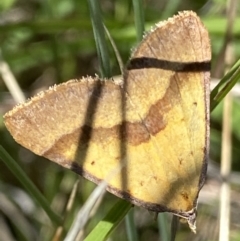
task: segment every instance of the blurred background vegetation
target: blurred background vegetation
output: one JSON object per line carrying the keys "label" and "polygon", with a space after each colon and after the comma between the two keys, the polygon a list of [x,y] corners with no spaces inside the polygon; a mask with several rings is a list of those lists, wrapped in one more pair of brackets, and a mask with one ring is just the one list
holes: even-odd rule
{"label": "blurred background vegetation", "polygon": [[[8,65],[26,98],[54,84],[88,75],[100,74],[88,3],[86,0],[0,0],[0,60]],[[208,0],[144,0],[142,4],[146,30],[162,19],[166,19],[181,10],[192,10],[198,13],[210,34],[212,46],[212,84],[216,83],[240,56],[240,11],[238,1]],[[62,237],[55,237],[56,227],[49,220],[40,206],[24,189],[14,174],[0,160],[0,226],[1,234],[0,240],[62,240],[67,229],[63,232]],[[56,213],[63,215],[70,194],[77,175],[32,153],[16,144],[5,128],[2,116],[16,104],[1,76],[0,77],[0,143],[20,165],[24,171],[41,191],[47,199]],[[221,158],[224,154],[222,150],[223,106],[221,103],[211,115],[211,152],[208,179],[199,199],[198,235],[191,234],[187,226],[182,224],[176,240],[204,240],[209,241],[218,240],[219,232],[219,205],[221,180],[220,171]],[[134,13],[132,1],[124,0],[100,0],[103,21],[117,46],[124,63],[129,59],[131,51],[137,44],[136,29],[134,21]],[[240,223],[239,219],[240,211],[239,177],[240,165],[240,89],[238,84],[234,87],[231,113],[228,117],[232,126],[229,141],[231,151],[229,157],[232,162],[232,171],[230,176],[231,188],[231,199],[230,240],[240,240]],[[153,217],[145,210],[136,207],[134,217],[139,240],[164,240]],[[66,227],[70,227],[72,220],[93,189],[93,184],[80,178],[80,184],[70,213],[66,221]],[[82,235],[86,235],[108,211],[118,199],[110,194],[106,194],[100,208],[94,213]],[[112,76],[121,74],[114,52],[109,42],[109,54]],[[127,240],[125,223],[123,221],[111,236],[110,240]],[[167,214],[166,219],[166,230],[169,230],[170,218]]]}

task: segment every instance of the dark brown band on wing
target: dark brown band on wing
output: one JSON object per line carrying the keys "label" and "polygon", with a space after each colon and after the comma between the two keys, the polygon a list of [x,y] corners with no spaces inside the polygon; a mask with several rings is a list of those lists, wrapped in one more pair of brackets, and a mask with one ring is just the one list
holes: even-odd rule
{"label": "dark brown band on wing", "polygon": [[51,147],[41,154],[45,156],[52,152],[52,150],[62,147],[67,146],[67,140],[75,140],[78,144],[79,148],[84,147],[91,141],[96,143],[103,142],[107,143],[112,141],[112,139],[116,139],[125,141],[131,145],[135,146],[145,142],[149,141],[151,135],[155,135],[165,128],[167,126],[167,122],[164,117],[172,108],[172,103],[169,103],[169,98],[171,97],[173,88],[174,81],[170,81],[170,84],[163,98],[158,101],[153,105],[150,108],[145,118],[143,118],[142,122],[137,122],[133,123],[126,121],[122,123],[109,128],[97,127],[99,128],[93,128],[87,125],[85,125],[74,130],[70,133],[62,135],[59,139],[55,141]]}
{"label": "dark brown band on wing", "polygon": [[[49,155],[57,154],[55,150],[68,146],[68,140],[74,140],[78,145],[80,149],[87,147],[89,142],[102,143],[111,143],[113,139],[118,139],[121,141],[125,141],[130,144],[134,146],[149,141],[151,135],[155,135],[160,131],[165,128],[166,124],[162,121],[162,117],[148,115],[145,120],[145,125],[142,123],[136,123],[124,122],[120,125],[116,125],[110,128],[103,128],[101,127],[97,128],[93,128],[89,126],[85,125],[76,129],[71,133],[66,134],[61,136],[58,140],[56,140],[50,148],[43,153],[40,154],[49,158]],[[155,107],[149,112],[154,112]],[[146,127],[146,123],[147,125],[147,130]]]}
{"label": "dark brown band on wing", "polygon": [[168,70],[178,72],[186,72],[205,71],[210,71],[211,66],[210,61],[196,62],[191,62],[187,63],[170,61],[166,60],[157,59],[157,58],[142,57],[140,58],[134,58],[130,60],[127,66],[127,70],[139,69],[150,68],[154,68]]}
{"label": "dark brown band on wing", "polygon": [[155,135],[165,128],[167,124],[166,120],[164,120],[163,115],[167,113],[172,107],[168,102],[169,97],[168,89],[167,92],[162,99],[161,99],[155,104],[151,106],[149,111],[146,117],[141,122],[137,122],[133,123],[125,121],[120,125],[117,125],[110,128],[103,128],[99,127],[99,128],[91,129],[84,127],[85,133],[87,134],[86,130],[89,129],[88,132],[91,133],[91,138],[90,138],[92,142],[98,142],[102,140],[109,138],[117,138],[123,140],[132,145],[138,145],[145,142],[149,141],[151,135]]}

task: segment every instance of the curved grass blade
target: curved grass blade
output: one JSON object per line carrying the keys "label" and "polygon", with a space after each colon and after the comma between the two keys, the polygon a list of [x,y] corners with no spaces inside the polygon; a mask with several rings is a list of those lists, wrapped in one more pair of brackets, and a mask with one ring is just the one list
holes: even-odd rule
{"label": "curved grass blade", "polygon": [[62,219],[55,213],[54,213],[46,199],[32,182],[26,174],[17,163],[6,151],[1,145],[0,148],[0,159],[6,164],[9,169],[18,179],[26,189],[45,211],[48,216],[52,221],[55,225],[61,225],[62,221]]}
{"label": "curved grass blade", "polygon": [[213,90],[211,93],[210,98],[210,111],[213,111],[215,108],[230,91],[237,82],[238,81],[240,80],[240,59],[239,59],[230,70],[222,79],[218,84]]}
{"label": "curved grass blade", "polygon": [[84,240],[85,241],[103,241],[107,239],[107,238],[113,231],[123,219],[128,212],[132,206],[129,202],[123,200],[119,200],[109,212],[102,221],[99,222],[91,232]]}
{"label": "curved grass blade", "polygon": [[88,0],[88,2],[92,24],[94,36],[95,39],[98,56],[100,63],[101,73],[102,77],[111,77],[110,63],[107,45],[105,37],[105,33],[103,24],[101,16],[101,9],[99,1],[93,0]]}

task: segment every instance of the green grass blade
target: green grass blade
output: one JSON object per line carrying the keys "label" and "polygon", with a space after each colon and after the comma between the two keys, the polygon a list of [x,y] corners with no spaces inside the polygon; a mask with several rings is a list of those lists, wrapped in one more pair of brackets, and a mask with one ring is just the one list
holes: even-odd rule
{"label": "green grass blade", "polygon": [[130,203],[123,200],[119,200],[109,212],[95,227],[91,232],[84,240],[85,241],[102,241],[107,239],[107,238],[110,234],[118,225],[121,222],[132,206]]}
{"label": "green grass blade", "polygon": [[170,240],[169,225],[168,226],[167,214],[165,213],[159,213],[158,216],[158,220],[157,218],[158,223],[158,227],[160,231],[160,237],[162,241],[166,241]]}
{"label": "green grass blade", "polygon": [[102,77],[111,77],[111,72],[110,63],[107,45],[105,36],[105,32],[101,16],[101,9],[99,1],[93,0],[88,0],[89,7],[93,30],[98,56],[100,63],[101,73]]}
{"label": "green grass blade", "polygon": [[134,15],[135,23],[137,34],[137,39],[139,43],[142,40],[143,34],[145,30],[144,25],[144,16],[143,5],[143,1],[141,0],[133,0]]}
{"label": "green grass blade", "polygon": [[128,213],[125,218],[126,225],[126,229],[128,238],[128,241],[135,241],[139,240],[138,235],[136,228],[136,226],[134,222],[134,209],[131,209]]}
{"label": "green grass blade", "polygon": [[62,221],[60,217],[55,213],[52,210],[44,196],[41,193],[28,177],[25,173],[17,163],[6,151],[1,145],[0,147],[0,159],[6,164],[9,169],[18,179],[26,189],[45,211],[48,216],[52,221],[55,225],[60,225]]}
{"label": "green grass blade", "polygon": [[123,75],[124,67],[124,65],[121,57],[117,47],[110,33],[105,25],[104,24],[104,28],[107,36],[111,44],[117,60],[122,76]]}
{"label": "green grass blade", "polygon": [[222,79],[219,83],[214,89],[211,93],[210,100],[210,111],[213,111],[215,108],[229,92],[237,82],[238,81],[240,80],[240,58],[234,65],[231,69]]}
{"label": "green grass blade", "polygon": [[80,231],[83,230],[84,227],[88,221],[90,217],[90,214],[93,209],[93,208],[98,201],[99,204],[99,200],[102,200],[102,197],[106,191],[107,183],[106,181],[102,181],[93,191],[87,200],[79,211],[67,235],[64,240],[65,241],[75,241]]}
{"label": "green grass blade", "polygon": [[161,13],[162,20],[163,19],[168,19],[169,17],[170,16],[177,12],[178,12],[179,6],[181,3],[181,1],[177,0],[170,0],[166,2],[164,10]]}

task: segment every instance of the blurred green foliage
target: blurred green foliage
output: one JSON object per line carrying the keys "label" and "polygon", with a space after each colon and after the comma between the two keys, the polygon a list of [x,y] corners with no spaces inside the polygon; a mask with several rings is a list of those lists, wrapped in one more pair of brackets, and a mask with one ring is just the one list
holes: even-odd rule
{"label": "blurred green foliage", "polygon": [[[29,97],[53,84],[82,76],[99,74],[100,72],[91,22],[91,17],[87,1],[59,0],[38,1],[34,0],[1,0],[0,5],[0,50],[3,58],[9,65],[25,95]],[[3,125],[2,115],[14,106],[14,102],[0,76],[0,109],[1,113],[0,126],[0,143],[22,167],[26,173],[41,191],[58,214],[62,214],[74,183],[76,179],[76,175],[24,149],[15,143]],[[0,229],[9,233],[13,240],[51,240],[56,229],[45,216],[41,208],[26,193],[16,178],[1,161],[0,163],[0,189],[1,193],[0,202],[13,205],[17,211],[10,213],[8,207],[0,205],[0,220],[8,227]],[[226,13],[226,2],[218,0],[213,1],[201,0],[192,1],[188,0],[181,1],[177,0],[146,0],[142,2],[145,22],[145,27],[148,31],[151,25],[169,17],[181,10],[191,10],[196,11],[205,24],[211,36],[213,57],[212,63],[213,71],[217,68],[217,59],[223,44],[227,24]],[[134,21],[134,14],[132,2],[127,0],[100,0],[103,21],[117,46],[124,63],[126,63],[132,50],[137,44],[136,29]],[[222,105],[219,105],[211,115],[211,158],[216,162],[220,163],[221,145],[222,115]],[[240,171],[240,130],[239,126],[240,120],[240,103],[239,97],[234,99],[232,120],[233,128],[232,135],[233,145],[232,154],[234,171]],[[158,240],[158,232],[156,222],[148,218],[146,213],[137,209],[137,216],[140,217],[137,223],[137,230],[141,240]],[[82,179],[79,190],[66,226],[68,229],[76,212],[85,201],[95,186],[91,183]],[[90,231],[103,217],[111,207],[111,203],[116,202],[116,198],[108,193],[104,198],[101,207],[87,226],[86,233]],[[240,54],[239,7],[233,30],[232,43],[234,49],[232,59],[239,59]],[[110,43],[108,47],[112,75],[117,75],[121,73]],[[127,240],[124,226],[122,223],[113,235],[113,240]],[[179,240],[186,240],[187,234],[183,232],[178,236]],[[5,194],[8,199],[5,203],[1,194]],[[223,76],[224,68],[218,75]],[[210,236],[208,240],[217,240]],[[202,236],[200,232],[196,239]],[[25,204],[27,199],[30,205]],[[234,224],[230,227],[235,228]]]}

